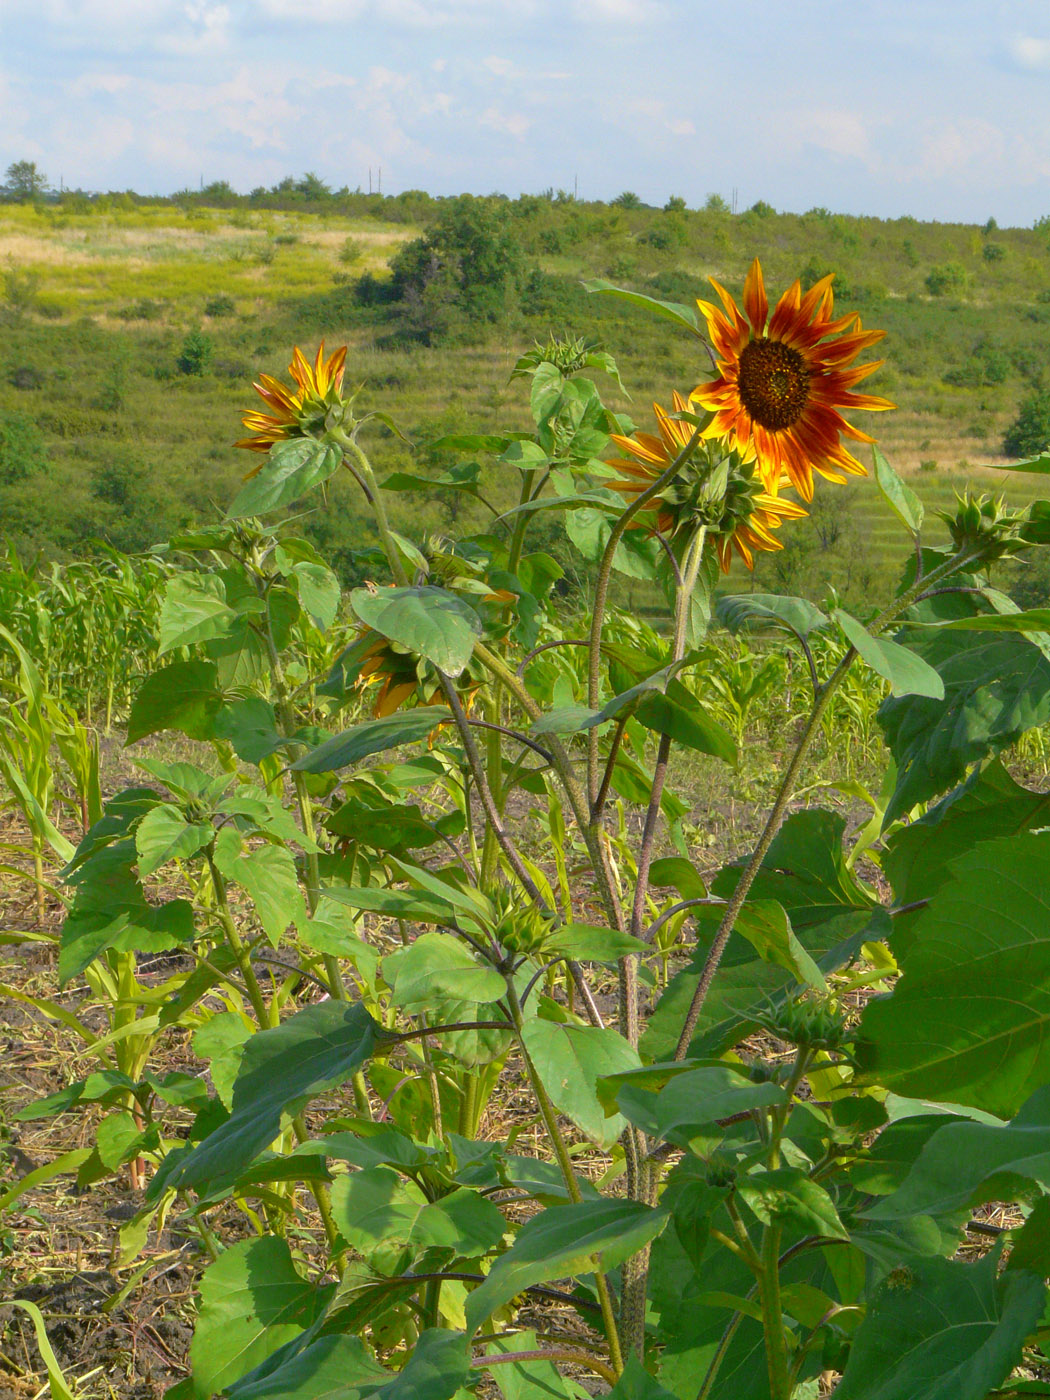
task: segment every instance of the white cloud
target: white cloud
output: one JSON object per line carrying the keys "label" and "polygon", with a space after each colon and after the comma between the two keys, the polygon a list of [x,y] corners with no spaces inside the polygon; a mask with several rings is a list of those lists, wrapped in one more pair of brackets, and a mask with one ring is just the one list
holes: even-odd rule
{"label": "white cloud", "polygon": [[873,155],[866,121],[858,112],[847,109],[822,108],[793,115],[786,125],[789,142],[797,148],[800,143],[807,143],[838,156],[869,160]]}
{"label": "white cloud", "polygon": [[1037,70],[1050,69],[1050,39],[1018,35],[1011,40],[1009,46],[1010,53],[1018,64],[1026,69]]}
{"label": "white cloud", "polygon": [[573,14],[585,23],[595,23],[642,24],[654,22],[663,17],[665,8],[658,0],[574,0],[572,8]]}
{"label": "white cloud", "polygon": [[489,107],[481,115],[479,119],[481,124],[520,140],[526,136],[531,126],[530,122],[522,113],[515,113],[507,114],[494,107]]}

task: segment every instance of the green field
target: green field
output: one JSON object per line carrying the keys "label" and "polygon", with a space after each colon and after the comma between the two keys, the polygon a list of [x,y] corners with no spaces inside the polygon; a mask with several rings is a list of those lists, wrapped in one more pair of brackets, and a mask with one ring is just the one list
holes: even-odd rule
{"label": "green field", "polygon": [[[362,383],[361,404],[391,414],[413,447],[381,428],[370,446],[381,469],[434,467],[426,443],[448,430],[485,431],[527,416],[527,404],[508,376],[518,354],[551,331],[600,338],[620,363],[630,403],[608,382],[607,402],[645,424],[651,403],[704,378],[704,356],[689,336],[643,313],[583,292],[581,278],[602,276],[663,299],[690,302],[715,276],[737,293],[751,258],[761,258],[770,290],[835,271],[839,306],[860,311],[864,324],[885,329],[884,365],[869,386],[899,404],[895,414],[859,415],[900,471],[915,475],[929,507],[945,506],[967,481],[1026,498],[1027,482],[979,466],[1003,463],[1001,440],[1022,399],[1050,370],[1050,242],[1045,231],[853,218],[820,211],[780,215],[761,205],[744,214],[577,203],[557,196],[471,202],[501,219],[521,264],[516,283],[496,314],[479,319],[466,299],[443,306],[438,324],[383,296],[392,255],[436,223],[451,203],[416,194],[399,197],[351,196],[282,209],[230,197],[218,208],[190,198],[145,203],[129,195],[1,206],[0,507],[4,535],[21,548],[65,556],[89,553],[96,538],[133,551],[228,502],[246,466],[232,446],[257,373],[284,374],[292,345],[350,344],[347,381]],[[880,588],[894,523],[874,491],[863,483],[824,494],[812,523],[799,528],[789,556],[763,562],[760,579],[782,588],[786,572],[818,587],[834,573],[860,594]],[[348,495],[332,521],[309,524],[349,578],[366,529]],[[194,329],[206,336],[212,354],[201,375],[179,371],[180,353]],[[403,497],[405,517],[436,530],[452,523],[431,501]]]}

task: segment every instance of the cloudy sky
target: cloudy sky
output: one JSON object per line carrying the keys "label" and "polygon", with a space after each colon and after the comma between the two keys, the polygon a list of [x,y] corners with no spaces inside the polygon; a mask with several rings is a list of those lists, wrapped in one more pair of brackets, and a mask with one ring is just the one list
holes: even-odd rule
{"label": "cloudy sky", "polygon": [[333,186],[366,187],[381,166],[383,192],[529,192],[577,186],[581,198],[611,198],[627,188],[660,205],[673,193],[696,205],[710,192],[800,212],[819,204],[843,212],[1026,225],[1050,211],[1050,7],[1045,0],[729,0],[284,0],[0,0],[0,172],[13,160],[33,159],[55,184],[164,193],[224,178],[242,192],[312,170]]}

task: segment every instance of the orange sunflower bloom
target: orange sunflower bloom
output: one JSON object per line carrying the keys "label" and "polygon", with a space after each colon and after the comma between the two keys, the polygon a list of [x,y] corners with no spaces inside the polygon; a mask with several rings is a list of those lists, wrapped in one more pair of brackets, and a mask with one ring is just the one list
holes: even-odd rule
{"label": "orange sunflower bloom", "polygon": [[296,385],[294,390],[269,375],[262,375],[253,387],[273,412],[246,411],[242,419],[243,425],[251,431],[251,436],[237,442],[235,446],[262,453],[267,453],[275,443],[291,438],[312,435],[322,429],[329,409],[339,402],[347,350],[347,346],[340,347],[325,361],[323,340],[313,364],[295,347],[289,371]]}
{"label": "orange sunflower bloom", "polygon": [[697,301],[718,358],[718,378],[693,389],[690,400],[716,415],[706,432],[725,440],[743,456],[755,455],[767,491],[775,494],[784,475],[807,502],[813,498],[813,471],[832,481],[843,483],[846,475],[866,475],[866,468],[840,443],[842,437],[869,444],[875,439],[845,421],[842,410],[884,411],[896,406],[882,397],[854,392],[854,386],[881,366],[882,360],[854,366],[856,356],[884,337],[883,331],[864,331],[856,312],[833,321],[832,276],[825,277],[803,294],[798,280],[782,296],[770,316],[761,268],[756,258],[744,282],[743,315],[728,292],[711,278],[725,310],[705,301]]}
{"label": "orange sunflower bloom", "polygon": [[[655,513],[654,529],[669,537],[703,525],[717,552],[722,573],[728,572],[735,549],[749,569],[754,567],[754,553],[783,549],[783,545],[773,533],[784,521],[803,518],[807,513],[802,506],[761,488],[763,483],[756,478],[752,451],[746,459],[723,444],[708,441],[700,444],[678,473],[639,513]],[[630,500],[642,493],[665,472],[693,436],[694,427],[690,422],[672,417],[658,404],[653,405],[660,436],[640,432],[631,437],[613,435],[611,439],[631,457],[609,462],[621,475],[603,484]],[[672,397],[674,413],[686,412],[688,402],[676,391]],[[723,483],[712,496],[712,482],[724,479]],[[790,485],[786,477],[777,482],[778,490]]]}

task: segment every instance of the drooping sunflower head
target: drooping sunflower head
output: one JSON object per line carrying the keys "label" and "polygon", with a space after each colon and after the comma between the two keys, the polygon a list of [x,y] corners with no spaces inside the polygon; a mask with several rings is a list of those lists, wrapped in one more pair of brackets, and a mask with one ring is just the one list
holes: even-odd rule
{"label": "drooping sunflower head", "polygon": [[[773,533],[786,519],[800,519],[808,513],[801,506],[780,496],[779,491],[790,484],[786,477],[778,481],[775,493],[764,490],[752,452],[744,455],[724,441],[707,438],[699,442],[676,474],[640,512],[662,534],[672,540],[703,527],[716,548],[722,572],[728,572],[734,549],[751,569],[756,552],[780,550],[783,546]],[[689,419],[676,417],[654,404],[659,436],[637,432],[632,438],[616,435],[611,439],[631,457],[610,462],[620,475],[603,483],[629,500],[642,493],[664,474],[691,440],[696,427]],[[674,414],[682,414],[689,408],[685,399],[675,391],[672,398]]]}
{"label": "drooping sunflower head", "polygon": [[723,306],[697,301],[717,356],[718,378],[695,387],[689,399],[715,415],[706,433],[724,439],[743,456],[755,458],[767,491],[774,494],[785,477],[806,501],[812,500],[814,471],[832,481],[843,482],[846,475],[865,475],[865,469],[840,441],[843,437],[870,444],[874,438],[848,423],[842,413],[847,410],[883,411],[896,406],[882,397],[854,392],[854,386],[881,366],[881,360],[855,366],[857,356],[883,337],[884,331],[865,331],[856,312],[833,320],[832,277],[825,277],[804,293],[796,279],[770,313],[761,268],[756,258],[745,280],[742,314],[729,292],[711,278]]}
{"label": "drooping sunflower head", "polygon": [[265,454],[276,443],[290,438],[320,435],[324,430],[327,417],[331,409],[340,403],[347,347],[338,347],[326,361],[323,340],[312,365],[296,346],[288,371],[297,386],[293,389],[269,375],[262,375],[253,387],[273,412],[246,411],[242,419],[243,424],[252,435],[234,445]]}
{"label": "drooping sunflower head", "polygon": [[[407,705],[442,705],[445,699],[437,672],[431,665],[367,626],[360,625],[354,640],[339,657],[333,674],[318,693],[349,695],[354,691],[371,701],[372,716],[383,719]],[[456,680],[456,691],[465,710],[469,712],[479,684],[467,668]]]}

